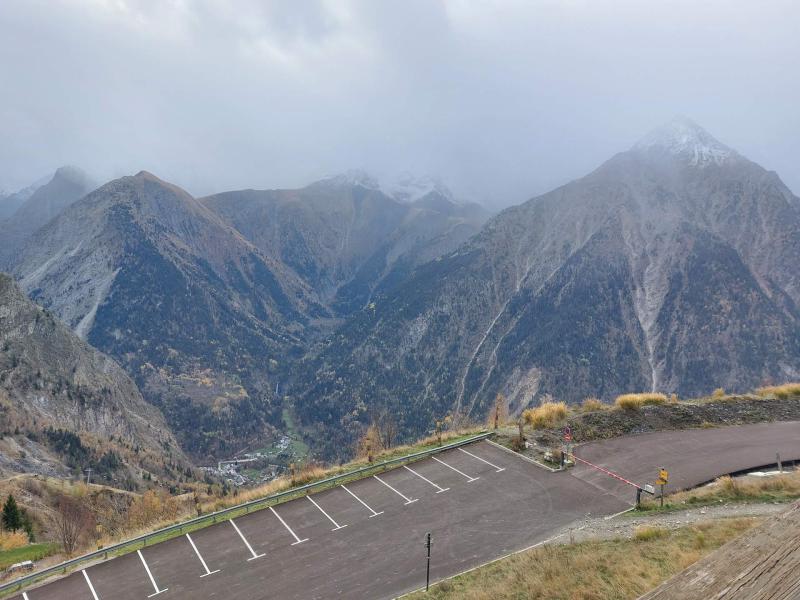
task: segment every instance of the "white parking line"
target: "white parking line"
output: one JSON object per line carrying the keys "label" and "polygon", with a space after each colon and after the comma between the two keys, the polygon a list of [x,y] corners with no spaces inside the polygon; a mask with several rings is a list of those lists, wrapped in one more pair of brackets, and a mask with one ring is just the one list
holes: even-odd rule
{"label": "white parking line", "polygon": [[99,598],[86,571],[82,570],[83,575],[90,590],[93,598],[93,600],[99,600]]}
{"label": "white parking line", "polygon": [[469,455],[486,464],[496,469],[496,472],[501,472],[506,469],[502,467],[499,467],[480,457],[465,450],[461,448],[457,448],[462,452]]}
{"label": "white parking line", "polygon": [[147,596],[150,598],[164,592],[168,591],[169,588],[159,589],[153,576],[140,550],[137,550],[137,553],[142,563],[153,586],[156,592]]}
{"label": "white parking line", "polygon": [[441,464],[445,466],[466,478],[468,483],[472,482],[480,478],[478,477],[472,477],[464,473],[456,468],[432,455],[431,458]]}
{"label": "white parking line", "polygon": [[397,494],[405,500],[405,504],[407,505],[412,503],[418,501],[418,499],[410,499],[397,490],[393,487],[381,479],[377,475],[373,475],[373,477],[385,486]]}
{"label": "white parking line", "polygon": [[412,469],[410,467],[403,465],[406,469],[415,475],[428,483],[439,490],[435,493],[441,493],[446,491],[451,488],[443,488],[438,485]]}
{"label": "white parking line", "polygon": [[250,552],[252,553],[252,557],[246,560],[250,561],[266,555],[264,553],[258,554],[254,551],[252,547],[246,539],[233,520],[234,519],[230,519],[229,521],[236,531]]}
{"label": "white parking line", "polygon": [[308,538],[300,539],[295,533],[282,518],[278,514],[272,506],[268,507],[272,512],[295,539],[296,541],[291,545],[296,545],[308,541]]}
{"label": "white parking line", "polygon": [[215,573],[219,572],[219,569],[212,571],[209,569],[206,563],[192,539],[188,533],[185,535],[201,563],[206,572],[205,574],[199,577],[205,577]]}
{"label": "white parking line", "polygon": [[23,600],[29,600],[29,599],[26,592],[23,592],[22,595],[23,596]]}
{"label": "white parking line", "polygon": [[352,492],[343,484],[340,487],[343,489],[372,513],[369,518],[372,518],[384,513],[384,511],[376,512],[368,505],[362,500]]}
{"label": "white parking line", "polygon": [[313,505],[319,509],[322,514],[326,517],[333,523],[335,527],[330,531],[335,531],[342,528],[347,527],[347,525],[339,525],[326,511],[322,509],[322,507],[309,496],[305,496]]}

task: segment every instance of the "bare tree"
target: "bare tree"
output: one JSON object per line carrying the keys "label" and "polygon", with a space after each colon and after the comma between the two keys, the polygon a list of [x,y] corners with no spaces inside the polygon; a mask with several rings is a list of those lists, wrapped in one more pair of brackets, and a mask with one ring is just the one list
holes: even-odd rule
{"label": "bare tree", "polygon": [[389,449],[393,447],[397,434],[398,427],[394,415],[385,408],[381,413],[379,419],[379,427],[382,444],[385,449]]}
{"label": "bare tree", "polygon": [[496,396],[494,405],[489,416],[489,420],[494,429],[498,429],[499,424],[504,423],[508,418],[509,411],[508,410],[508,404],[505,397],[502,393],[498,393]]}
{"label": "bare tree", "polygon": [[58,539],[62,546],[65,553],[70,556],[75,552],[81,540],[92,524],[92,515],[83,505],[79,499],[66,495],[62,495],[57,503],[52,517],[53,527]]}

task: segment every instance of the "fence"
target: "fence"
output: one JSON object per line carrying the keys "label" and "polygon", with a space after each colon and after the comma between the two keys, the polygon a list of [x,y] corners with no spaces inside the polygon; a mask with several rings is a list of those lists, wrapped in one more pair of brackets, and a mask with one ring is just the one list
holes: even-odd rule
{"label": "fence", "polygon": [[482,433],[451,443],[366,466],[361,468],[287,490],[211,513],[148,533],[63,562],[4,584],[0,585],[0,596],[4,596],[10,592],[21,590],[24,586],[57,573],[65,573],[81,564],[98,559],[107,559],[111,555],[117,556],[127,550],[132,552],[137,546],[144,547],[151,540],[163,541],[173,532],[180,534],[202,524],[210,525],[230,517],[276,504],[283,500],[304,495],[319,488],[323,488],[373,472],[381,472],[393,466],[422,459],[440,452],[472,443],[492,436],[491,431]]}

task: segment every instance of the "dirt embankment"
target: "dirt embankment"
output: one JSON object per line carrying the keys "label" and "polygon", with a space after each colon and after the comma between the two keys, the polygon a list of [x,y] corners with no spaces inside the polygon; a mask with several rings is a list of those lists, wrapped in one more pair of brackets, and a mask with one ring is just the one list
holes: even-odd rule
{"label": "dirt embankment", "polygon": [[[800,399],[766,399],[755,396],[730,396],[720,400],[670,403],[643,407],[638,410],[627,410],[613,409],[569,415],[566,422],[571,428],[574,442],[579,443],[625,435],[658,431],[746,424],[763,422],[800,420]],[[549,430],[541,430],[527,433],[541,445],[548,446],[559,444],[561,439],[561,428]]]}

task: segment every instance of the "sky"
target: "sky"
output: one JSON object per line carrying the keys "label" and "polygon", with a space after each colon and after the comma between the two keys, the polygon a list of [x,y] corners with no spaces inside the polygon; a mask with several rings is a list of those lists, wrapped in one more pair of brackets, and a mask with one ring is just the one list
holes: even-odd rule
{"label": "sky", "polygon": [[676,114],[691,117],[723,142],[778,174],[800,196],[800,3],[795,0],[644,1],[638,0],[363,0],[1,0],[0,5],[0,189],[17,190],[64,164],[77,165],[101,181],[146,169],[198,196],[229,189],[298,187],[324,176],[359,168],[386,180],[403,171],[439,176],[458,196],[498,208],[517,203],[585,174]]}

